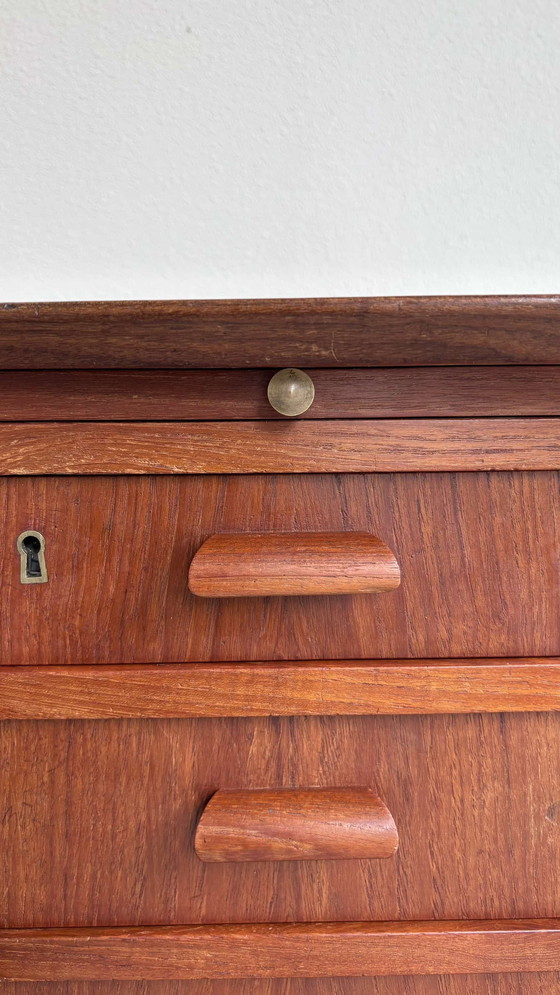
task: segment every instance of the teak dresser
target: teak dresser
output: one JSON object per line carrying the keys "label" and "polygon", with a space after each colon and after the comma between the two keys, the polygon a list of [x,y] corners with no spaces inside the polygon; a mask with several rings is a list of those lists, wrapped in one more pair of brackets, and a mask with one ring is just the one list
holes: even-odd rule
{"label": "teak dresser", "polygon": [[560,985],[560,297],[472,298],[0,305],[0,586],[0,995],[553,995]]}

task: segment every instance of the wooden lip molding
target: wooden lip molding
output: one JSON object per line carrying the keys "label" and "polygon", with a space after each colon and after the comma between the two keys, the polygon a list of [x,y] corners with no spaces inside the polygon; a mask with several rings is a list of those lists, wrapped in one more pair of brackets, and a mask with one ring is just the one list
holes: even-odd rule
{"label": "wooden lip molding", "polygon": [[388,858],[396,852],[398,845],[398,833],[393,818],[383,801],[369,788],[317,788],[275,789],[218,790],[211,798],[202,813],[195,833],[195,851],[201,860],[207,862],[227,862]]}
{"label": "wooden lip molding", "polygon": [[560,470],[560,418],[468,418],[462,419],[418,419],[325,421],[162,423],[34,423],[0,424],[0,475],[88,474],[307,473],[520,470]]}
{"label": "wooden lip molding", "polygon": [[208,598],[369,593],[382,593],[394,590],[400,583],[400,569],[393,553],[382,541],[372,534],[356,532],[318,533],[269,532],[265,533],[219,533],[208,538],[193,556],[187,581],[192,594]]}
{"label": "wooden lip molding", "polygon": [[74,666],[60,667],[0,666],[0,719],[67,719],[236,717],[318,715],[427,714],[560,711],[560,658],[519,659],[343,661],[335,662],[224,663]]}
{"label": "wooden lip molding", "polygon": [[310,366],[316,367],[531,364],[560,364],[560,296],[459,296],[449,297],[339,298],[332,299],[28,303],[0,304],[0,369],[269,367]]}
{"label": "wooden lip molding", "polygon": [[[58,421],[63,414],[66,421],[117,421],[286,420],[272,408],[266,396],[271,370],[238,370],[34,371],[31,379],[28,371],[0,372],[0,421]],[[297,418],[303,419],[447,417],[560,416],[560,366],[500,366],[486,367],[391,368],[387,369],[306,369],[315,383],[315,399],[310,409]]]}
{"label": "wooden lip molding", "polygon": [[260,978],[365,977],[369,976],[555,972],[560,970],[560,919],[531,920],[450,921],[357,923],[223,925],[167,927],[0,930],[0,978],[11,981],[164,980]]}

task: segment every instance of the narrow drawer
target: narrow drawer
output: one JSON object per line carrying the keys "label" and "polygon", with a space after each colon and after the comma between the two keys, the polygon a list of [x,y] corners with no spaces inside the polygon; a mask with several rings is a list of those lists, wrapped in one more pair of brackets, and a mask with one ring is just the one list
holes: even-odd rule
{"label": "narrow drawer", "polygon": [[[560,863],[560,714],[509,715],[163,720],[49,721],[4,722],[0,728],[0,926],[5,927],[153,925],[231,922],[507,919],[560,916],[560,897],[553,869]],[[262,791],[286,790],[288,801],[274,827],[257,796]],[[325,788],[327,803],[305,809],[300,792]],[[328,838],[333,803],[337,813],[337,854]],[[372,789],[369,811],[356,787]],[[399,850],[386,810],[374,797],[383,801],[398,830]],[[377,817],[385,820],[382,836],[375,837],[371,827],[383,828]]]}
{"label": "narrow drawer", "polygon": [[[0,576],[2,587],[1,664],[45,664],[338,659],[559,655],[560,495],[558,472],[500,472],[313,475],[1,478],[0,491],[4,537],[0,549]],[[310,533],[336,533],[341,559],[315,560],[314,591],[336,590],[341,577],[350,591],[378,554],[366,546],[352,546],[348,533],[371,533],[398,563],[400,587],[391,580],[384,593],[298,593],[306,567],[293,538]],[[282,595],[264,597],[259,570],[270,571],[270,550],[252,560],[250,581],[259,580],[251,597],[237,581],[237,546],[243,548],[247,534],[283,532],[290,558]],[[234,534],[222,560],[219,541],[210,558],[210,574],[224,568],[230,585],[205,587],[187,579],[194,556],[212,535]],[[22,583],[23,542],[28,531],[43,535],[45,583]],[[42,570],[31,547],[31,573]]]}

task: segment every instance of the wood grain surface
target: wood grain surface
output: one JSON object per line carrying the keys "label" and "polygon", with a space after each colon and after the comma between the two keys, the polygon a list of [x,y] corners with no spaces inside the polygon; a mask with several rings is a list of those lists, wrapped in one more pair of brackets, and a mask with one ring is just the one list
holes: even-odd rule
{"label": "wood grain surface", "polygon": [[196,552],[189,567],[188,583],[191,593],[204,597],[280,596],[385,593],[396,589],[400,582],[400,570],[393,553],[382,540],[369,532],[291,532],[219,533],[209,537]]}
{"label": "wood grain surface", "polygon": [[[59,721],[4,722],[1,729],[0,798],[0,927],[155,925],[228,922],[290,922],[559,917],[560,897],[555,869],[560,863],[560,717],[556,712],[512,715],[325,717],[246,719]],[[243,863],[202,863],[194,852],[194,835],[200,812],[216,789],[332,787],[367,783],[385,802],[399,830],[400,848],[392,859]]]}
{"label": "wood grain surface", "polygon": [[[272,370],[184,370],[24,371],[0,372],[0,421],[118,421],[285,420],[268,403],[267,388]],[[353,369],[307,369],[315,384],[315,399],[312,408],[298,417],[302,419],[521,416],[560,416],[560,366],[501,366],[497,367],[465,367]]]}
{"label": "wood grain surface", "polygon": [[200,860],[211,862],[244,862],[268,860],[292,860],[386,858],[393,856],[398,846],[398,834],[393,818],[384,803],[367,787],[314,788],[277,789],[219,790],[210,798],[201,815],[195,834],[195,851]]}
{"label": "wood grain surface", "polygon": [[193,981],[33,982],[0,982],[0,995],[248,995],[249,985],[251,995],[557,995],[560,978],[560,973],[532,973],[429,976],[406,976],[355,978],[289,979],[198,980]]}
{"label": "wood grain surface", "polygon": [[0,982],[0,995],[248,995],[249,984],[251,995],[557,995],[560,978],[560,973],[530,973],[429,976],[399,976],[358,978],[282,979],[218,980],[173,981],[53,982]]}
{"label": "wood grain surface", "polygon": [[483,973],[505,971],[558,971],[560,967],[560,920],[519,921],[314,924],[308,925],[175,927],[132,930],[0,931],[0,969],[8,979],[134,979],[141,975],[143,979],[309,977],[381,975],[413,975]]}
{"label": "wood grain surface", "polygon": [[501,364],[560,364],[560,298],[556,296],[524,296],[419,297],[257,300],[18,303],[0,305],[0,367],[7,369],[269,367],[309,366],[324,367]]}
{"label": "wood grain surface", "polygon": [[289,715],[434,714],[550,711],[560,710],[560,660],[556,658],[520,659],[344,661],[214,664],[201,664],[40,667],[0,667],[0,719],[42,718],[46,719],[142,717],[149,718],[181,718]]}
{"label": "wood grain surface", "polygon": [[0,424],[0,475],[111,474],[234,474],[460,471],[495,470],[560,470],[560,418],[501,418],[455,419],[397,419],[318,421],[205,422],[77,423],[68,422]]}
{"label": "wood grain surface", "polygon": [[[0,481],[0,504],[5,540],[0,546],[3,622],[0,631],[0,662],[14,666],[243,661],[560,656],[559,574],[560,492],[557,473],[503,473],[245,477],[179,477],[5,478]],[[241,533],[266,530],[365,531],[382,536],[397,557],[403,575],[400,587],[386,596],[368,595],[317,596],[312,598],[197,598],[187,590],[188,566],[203,541],[218,530]],[[45,535],[48,584],[22,586],[16,537],[28,528]]]}

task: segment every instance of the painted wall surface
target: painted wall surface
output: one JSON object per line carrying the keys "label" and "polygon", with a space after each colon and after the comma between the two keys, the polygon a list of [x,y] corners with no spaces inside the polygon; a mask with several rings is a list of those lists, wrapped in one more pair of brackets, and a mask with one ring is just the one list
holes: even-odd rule
{"label": "painted wall surface", "polygon": [[553,0],[118,0],[0,0],[0,300],[556,292],[560,290],[560,4]]}

